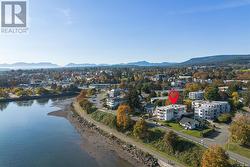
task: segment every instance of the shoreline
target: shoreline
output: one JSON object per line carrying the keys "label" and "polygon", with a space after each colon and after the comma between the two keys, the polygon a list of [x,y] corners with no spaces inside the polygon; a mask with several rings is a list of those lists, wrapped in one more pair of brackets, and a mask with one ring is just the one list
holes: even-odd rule
{"label": "shoreline", "polygon": [[[123,149],[125,145],[121,143],[121,141],[116,140],[112,135],[112,137],[108,134],[102,131],[97,127],[86,120],[82,118],[76,113],[72,107],[72,103],[73,99],[69,99],[58,103],[56,102],[52,105],[60,108],[60,110],[55,111],[48,113],[49,116],[53,116],[60,117],[67,119],[70,123],[76,130],[79,135],[80,135],[83,142],[81,145],[88,154],[98,161],[102,162],[104,157],[107,156],[111,156],[116,157],[121,160],[119,161],[124,161],[130,164],[129,167],[144,167],[148,166],[146,165],[141,162],[128,152]],[[100,164],[101,167],[104,164]]]}
{"label": "shoreline", "polygon": [[129,154],[123,150],[120,144],[122,143],[118,144],[116,140],[113,139],[115,138],[110,138],[109,134],[105,134],[92,124],[81,118],[75,113],[70,113],[67,119],[69,120],[71,124],[72,124],[83,139],[88,141],[88,143],[93,144],[93,146],[85,145],[81,146],[86,150],[87,149],[90,155],[97,160],[99,160],[99,159],[102,155],[99,154],[103,153],[109,154],[107,153],[114,154],[121,159],[132,165],[130,166],[137,167],[146,167],[146,166]]}
{"label": "shoreline", "polygon": [[73,97],[79,94],[79,92],[66,92],[68,93],[54,94],[47,95],[37,96],[31,96],[16,98],[12,98],[0,99],[0,103],[10,102],[21,101],[35,100],[40,99],[48,99],[53,98],[68,97],[72,96]]}
{"label": "shoreline", "polygon": [[77,115],[78,121],[85,126],[86,126],[93,129],[102,135],[117,143],[120,148],[124,151],[128,153],[132,158],[134,158],[146,166],[155,167],[161,166],[162,167],[184,167],[184,165],[167,159],[159,154],[159,153],[155,151],[145,147],[142,143],[138,142],[131,138],[130,138],[124,134],[121,133],[104,125],[99,122],[97,122],[84,112],[80,106],[75,102],[74,101],[71,105],[72,109],[72,113]]}
{"label": "shoreline", "polygon": [[124,159],[133,165],[133,166],[140,167],[148,166],[153,167],[158,167],[159,165],[156,159],[151,155],[142,151],[135,146],[121,140],[114,135],[103,130],[98,126],[85,119],[78,114],[73,108],[71,105],[72,109],[72,110],[70,114],[69,113],[69,118],[70,120],[74,120],[76,122],[74,122],[77,127],[78,131],[80,131],[80,134],[87,131],[91,131],[95,133],[100,137],[104,139],[110,146],[110,150],[114,151],[123,159]]}

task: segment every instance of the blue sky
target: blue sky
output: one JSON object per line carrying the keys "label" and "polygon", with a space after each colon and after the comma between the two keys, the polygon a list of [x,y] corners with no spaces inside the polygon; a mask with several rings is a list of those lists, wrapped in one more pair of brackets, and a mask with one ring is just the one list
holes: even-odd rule
{"label": "blue sky", "polygon": [[109,64],[130,62],[134,61],[145,60],[153,62],[181,62],[193,57],[199,57],[220,54],[250,54],[250,0],[52,0],[29,0],[29,22],[30,32],[26,35],[0,35],[0,63],[10,63],[22,61],[29,62],[50,62],[62,65],[69,63],[105,63]]}

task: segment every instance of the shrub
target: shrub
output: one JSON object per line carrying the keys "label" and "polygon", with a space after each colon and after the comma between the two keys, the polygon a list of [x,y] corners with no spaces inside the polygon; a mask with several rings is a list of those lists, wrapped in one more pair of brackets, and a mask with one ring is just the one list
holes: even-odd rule
{"label": "shrub", "polygon": [[172,131],[169,131],[169,132],[165,134],[163,139],[165,147],[165,149],[168,153],[173,154],[171,153],[175,153],[178,142],[178,138],[177,134]]}
{"label": "shrub", "polygon": [[181,152],[177,155],[178,159],[179,159],[186,164],[188,164],[188,165],[193,167],[197,167],[201,166],[201,163],[202,155],[204,151],[201,149],[197,147],[192,147],[194,148],[191,148],[187,151]]}
{"label": "shrub", "polygon": [[116,128],[116,116],[112,114],[108,113],[107,113],[100,111],[96,110],[98,111],[93,112],[91,115],[92,118],[96,121],[104,124],[105,125],[109,126],[111,128]]}
{"label": "shrub", "polygon": [[208,136],[214,132],[214,129],[208,128],[210,129],[207,129],[203,130],[202,135],[203,137],[207,137]]}
{"label": "shrub", "polygon": [[86,99],[83,99],[79,101],[80,106],[83,108],[83,111],[84,109],[87,113],[88,114],[92,113],[95,109],[93,108],[93,104]]}
{"label": "shrub", "polygon": [[217,118],[220,123],[227,123],[231,122],[231,118],[232,116],[230,114],[226,113],[224,114],[222,114]]}
{"label": "shrub", "polygon": [[139,119],[141,120],[137,121],[133,128],[133,133],[136,138],[146,140],[148,139],[148,128],[145,120],[143,119]]}
{"label": "shrub", "polygon": [[165,134],[161,129],[155,128],[154,129],[150,129],[149,132],[149,142],[155,141],[160,139],[163,138],[164,134]]}

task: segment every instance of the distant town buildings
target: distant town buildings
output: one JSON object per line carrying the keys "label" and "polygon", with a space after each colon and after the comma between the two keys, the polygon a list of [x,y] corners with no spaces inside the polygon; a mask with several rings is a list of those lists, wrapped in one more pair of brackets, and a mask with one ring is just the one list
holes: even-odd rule
{"label": "distant town buildings", "polygon": [[172,87],[183,88],[185,86],[186,82],[187,81],[179,80],[174,80],[176,81],[172,81],[171,84]]}
{"label": "distant town buildings", "polygon": [[192,80],[192,76],[179,76],[179,79],[184,80],[191,81]]}
{"label": "distant town buildings", "polygon": [[227,113],[230,112],[230,106],[228,102],[224,101],[204,101],[200,100],[198,101],[193,101],[192,103],[192,107],[194,110],[195,118],[199,118],[209,120],[213,120],[215,119],[223,113]]}
{"label": "distant town buildings", "polygon": [[88,86],[90,87],[88,88],[95,89],[106,89],[110,88],[111,84],[92,84]]}
{"label": "distant town buildings", "polygon": [[156,117],[160,120],[171,121],[169,120],[177,119],[181,118],[182,115],[186,114],[187,106],[185,105],[167,105],[169,106],[157,107],[156,106],[155,113]]}
{"label": "distant town buildings", "polygon": [[204,92],[202,91],[199,91],[195,92],[189,92],[189,99],[194,100],[203,100],[204,96]]}
{"label": "distant town buildings", "polygon": [[167,80],[168,76],[167,78],[167,75],[163,74],[158,74],[153,77],[153,81],[163,81]]}
{"label": "distant town buildings", "polygon": [[162,100],[168,100],[168,96],[164,96],[162,97],[154,97],[150,99],[150,100],[152,104],[157,101]]}
{"label": "distant town buildings", "polygon": [[227,91],[229,87],[228,86],[224,86],[222,87],[218,87],[219,91],[222,92],[226,92]]}
{"label": "distant town buildings", "polygon": [[193,78],[193,82],[198,83],[207,83],[211,84],[212,83],[212,79],[205,79]]}

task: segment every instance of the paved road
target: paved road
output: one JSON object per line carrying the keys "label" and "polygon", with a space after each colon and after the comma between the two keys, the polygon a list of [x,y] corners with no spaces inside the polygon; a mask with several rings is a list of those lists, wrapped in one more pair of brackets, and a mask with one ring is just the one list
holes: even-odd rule
{"label": "paved road", "polygon": [[[171,130],[173,131],[181,137],[196,143],[201,145],[207,148],[212,145],[219,145],[223,147],[223,146],[227,141],[224,143],[222,143],[224,139],[225,138],[222,136],[217,138],[223,138],[222,140],[217,140],[209,138],[199,138],[188,135],[175,130],[174,129],[163,126],[157,125],[156,123],[147,120],[147,122],[151,124],[151,125],[156,124],[154,125],[166,131],[170,131]],[[250,159],[247,158],[233,152],[229,151],[227,151],[227,153],[231,159],[236,161],[248,167],[250,167]],[[227,128],[226,127],[222,127],[222,128],[224,130],[223,128]],[[222,130],[221,132],[223,133]]]}

